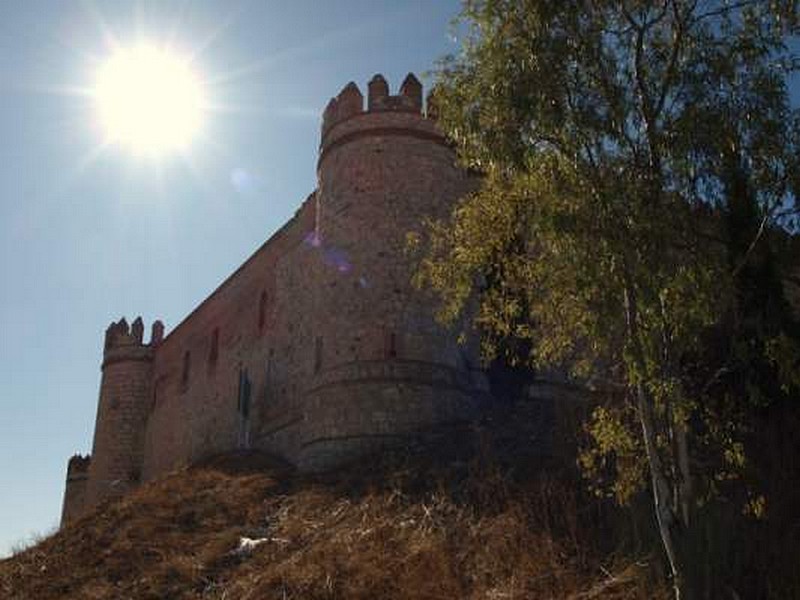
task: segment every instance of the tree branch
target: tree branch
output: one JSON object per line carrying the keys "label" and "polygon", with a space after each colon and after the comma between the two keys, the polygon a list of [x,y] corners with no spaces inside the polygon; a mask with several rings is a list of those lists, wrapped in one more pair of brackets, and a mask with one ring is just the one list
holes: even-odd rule
{"label": "tree branch", "polygon": [[751,6],[755,6],[761,3],[759,0],[744,0],[742,1],[731,4],[724,5],[718,8],[699,15],[695,17],[694,21],[698,23],[708,18],[718,17],[730,12]]}
{"label": "tree branch", "polygon": [[749,258],[763,234],[770,215],[765,215],[760,224],[756,235],[737,265],[732,272],[732,276],[736,277],[746,265]]}

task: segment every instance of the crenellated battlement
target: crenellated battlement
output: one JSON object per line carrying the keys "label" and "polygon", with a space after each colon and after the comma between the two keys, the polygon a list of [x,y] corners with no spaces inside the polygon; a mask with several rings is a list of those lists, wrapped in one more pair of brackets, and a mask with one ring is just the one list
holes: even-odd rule
{"label": "crenellated battlement", "polygon": [[364,96],[355,82],[349,82],[336,97],[330,100],[323,114],[322,132],[323,140],[332,127],[353,117],[369,113],[388,112],[410,113],[429,118],[433,115],[423,114],[423,86],[413,73],[409,73],[405,78],[400,87],[397,95],[390,95],[388,81],[380,74],[376,74],[368,84],[366,111],[364,105]]}
{"label": "crenellated battlement", "polygon": [[91,456],[89,455],[84,456],[80,454],[75,454],[70,459],[68,463],[67,476],[67,480],[77,477],[84,476],[82,477],[88,476],[88,473],[91,462]]}
{"label": "crenellated battlement", "polygon": [[366,136],[411,135],[447,145],[446,139],[437,126],[435,121],[438,113],[432,91],[427,98],[427,109],[423,104],[423,86],[413,73],[409,73],[403,81],[396,95],[391,95],[388,83],[381,74],[377,74],[368,82],[366,108],[364,104],[364,97],[355,82],[348,83],[336,97],[331,99],[323,114],[320,153],[320,163],[330,150],[352,140]]}
{"label": "crenellated battlement", "polygon": [[111,323],[106,329],[104,349],[105,353],[116,350],[125,348],[148,347],[152,348],[158,346],[163,339],[164,329],[163,323],[158,319],[152,324],[150,340],[149,344],[145,344],[143,340],[144,332],[144,325],[141,317],[137,317],[131,325],[128,325],[127,320],[123,317],[119,321]]}

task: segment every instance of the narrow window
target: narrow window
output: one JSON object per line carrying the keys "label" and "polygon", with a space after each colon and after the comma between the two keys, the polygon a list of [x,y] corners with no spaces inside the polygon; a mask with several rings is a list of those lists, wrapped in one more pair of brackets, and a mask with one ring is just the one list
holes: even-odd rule
{"label": "narrow window", "polygon": [[248,449],[250,444],[249,441],[250,423],[249,419],[250,411],[251,389],[251,383],[246,369],[240,369],[239,377],[238,410],[239,421],[238,444],[240,449]]}
{"label": "narrow window", "polygon": [[274,349],[270,349],[269,354],[266,365],[265,372],[264,395],[264,403],[268,402],[270,397],[270,386],[272,382],[272,367],[273,363]]}
{"label": "narrow window", "polygon": [[247,369],[241,369],[239,376],[238,410],[241,416],[246,419],[249,416],[250,404],[251,384],[249,379]]}
{"label": "narrow window", "polygon": [[209,352],[208,359],[208,364],[209,370],[213,370],[216,366],[218,358],[219,348],[219,328],[215,328],[212,332]]}
{"label": "narrow window", "polygon": [[264,328],[266,321],[267,296],[266,291],[262,291],[259,302],[258,327],[259,333],[263,333]]}
{"label": "narrow window", "polygon": [[321,337],[316,337],[315,342],[314,368],[314,374],[319,373],[320,369],[321,371],[322,364],[323,342]]}
{"label": "narrow window", "polygon": [[190,352],[188,350],[184,352],[182,372],[181,379],[181,385],[184,392],[188,387],[190,374],[191,356]]}

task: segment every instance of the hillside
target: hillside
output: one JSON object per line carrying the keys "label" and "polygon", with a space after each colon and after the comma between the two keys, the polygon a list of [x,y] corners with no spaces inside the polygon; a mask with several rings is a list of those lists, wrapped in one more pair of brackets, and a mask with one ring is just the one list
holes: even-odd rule
{"label": "hillside", "polygon": [[595,501],[582,497],[574,473],[538,455],[524,436],[494,436],[472,429],[443,432],[417,447],[360,463],[322,477],[299,476],[270,458],[255,454],[221,457],[147,485],[120,501],[108,503],[45,540],[0,563],[0,597],[10,600],[64,598],[220,599],[444,598],[655,598],[663,592],[645,583],[654,580],[655,567],[643,551],[623,552],[609,533],[612,514]]}

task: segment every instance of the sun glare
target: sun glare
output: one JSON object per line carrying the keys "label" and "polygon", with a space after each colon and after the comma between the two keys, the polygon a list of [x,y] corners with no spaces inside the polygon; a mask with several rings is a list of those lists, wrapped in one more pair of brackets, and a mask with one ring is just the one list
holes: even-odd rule
{"label": "sun glare", "polygon": [[96,101],[104,131],[109,140],[126,146],[136,153],[151,155],[161,155],[174,151],[185,150],[200,129],[203,120],[204,102],[202,86],[187,62],[154,46],[144,45],[116,51],[99,69],[93,95]]}

